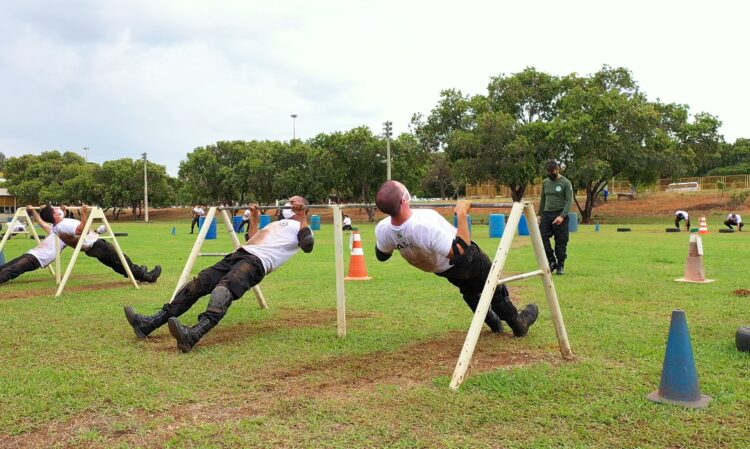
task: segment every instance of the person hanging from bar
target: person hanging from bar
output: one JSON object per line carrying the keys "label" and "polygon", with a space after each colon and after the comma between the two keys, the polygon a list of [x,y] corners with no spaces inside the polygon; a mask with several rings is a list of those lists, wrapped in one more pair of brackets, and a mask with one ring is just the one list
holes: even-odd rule
{"label": "person hanging from bar", "polygon": [[[250,236],[247,242],[232,253],[228,254],[220,261],[199,273],[197,277],[183,286],[177,293],[172,301],[163,305],[157,313],[151,316],[146,316],[136,313],[132,307],[125,306],[125,314],[137,337],[142,339],[167,322],[171,334],[176,340],[178,348],[184,353],[189,352],[225,315],[232,302],[241,298],[244,293],[260,283],[266,275],[278,269],[300,250],[308,254],[313,250],[314,238],[307,221],[307,200],[300,196],[293,196],[281,211],[283,218],[270,224],[259,231],[260,208],[255,205],[250,207],[252,214],[251,221]],[[197,324],[191,327],[185,326],[177,318],[191,308],[199,298],[209,294],[210,298],[206,311],[199,315]]]}
{"label": "person hanging from bar", "polygon": [[[18,257],[8,262],[0,267],[0,284],[3,284],[25,273],[46,267],[55,260],[56,256],[55,239],[55,234],[50,234],[40,242],[40,244]],[[62,244],[61,249],[66,245]]]}
{"label": "person hanging from bar", "polygon": [[[117,273],[127,277],[127,272],[121,262],[115,247],[105,240],[100,238],[99,234],[93,229],[85,236],[80,236],[87,220],[88,209],[86,205],[80,208],[81,220],[70,218],[65,218],[65,212],[63,208],[46,205],[37,212],[34,208],[30,209],[36,222],[49,234],[55,233],[65,245],[75,248],[80,238],[85,238],[81,249],[87,256],[95,258],[104,265],[109,267]],[[136,281],[153,283],[157,282],[162,270],[159,264],[149,271],[146,265],[135,265],[128,256],[123,253],[125,259]]]}
{"label": "person hanging from bar", "polygon": [[[380,221],[376,226],[376,258],[383,263],[390,258],[394,250],[398,250],[402,257],[411,265],[426,272],[431,272],[446,279],[458,289],[473,313],[478,305],[481,294],[491,270],[492,261],[471,239],[468,217],[471,201],[459,201],[454,210],[457,215],[458,230],[433,209],[410,209],[411,197],[406,187],[398,181],[387,181],[380,188],[376,196],[377,209],[390,216]],[[511,301],[506,285],[500,285],[495,291],[485,322],[493,332],[499,333],[503,331],[501,320],[507,322],[516,337],[524,337],[538,316],[538,306],[529,303],[520,313]]]}

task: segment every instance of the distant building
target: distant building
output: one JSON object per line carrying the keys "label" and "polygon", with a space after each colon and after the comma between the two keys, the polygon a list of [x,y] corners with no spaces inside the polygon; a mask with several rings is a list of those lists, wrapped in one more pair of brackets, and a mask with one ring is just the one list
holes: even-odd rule
{"label": "distant building", "polygon": [[15,214],[17,205],[16,204],[16,199],[14,195],[10,194],[6,188],[0,188],[0,221],[5,222]]}

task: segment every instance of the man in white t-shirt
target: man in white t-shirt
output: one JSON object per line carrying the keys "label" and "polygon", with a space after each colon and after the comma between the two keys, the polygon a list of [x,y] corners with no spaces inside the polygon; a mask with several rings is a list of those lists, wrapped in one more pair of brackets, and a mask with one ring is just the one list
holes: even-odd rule
{"label": "man in white t-shirt", "polygon": [[[379,210],[389,216],[380,221],[376,227],[376,255],[379,261],[386,261],[396,249],[408,263],[422,270],[445,278],[459,288],[464,300],[472,311],[476,310],[483,289],[489,275],[492,263],[488,256],[472,241],[467,218],[471,202],[459,202],[455,209],[458,225],[457,230],[433,209],[410,209],[411,196],[404,185],[396,181],[387,181],[380,188],[376,197],[376,204]],[[485,322],[495,333],[502,332],[501,320],[506,321],[513,331],[514,335],[520,337],[526,335],[530,326],[535,322],[538,316],[538,307],[531,303],[519,313],[512,301],[504,284],[495,291]]]}
{"label": "man in white t-shirt", "polygon": [[[200,272],[197,277],[183,286],[171,302],[163,305],[162,309],[152,316],[138,315],[130,305],[125,307],[126,318],[139,338],[144,339],[157,328],[168,322],[170,332],[177,342],[178,348],[183,352],[189,352],[202,337],[218,324],[225,315],[232,302],[242,297],[245,292],[261,282],[264,277],[279,268],[301,249],[306,253],[313,251],[314,239],[312,232],[308,225],[306,214],[307,201],[302,197],[294,195],[286,205],[291,209],[282,209],[283,219],[274,222],[259,230],[260,209],[252,205],[250,237],[246,243],[214,265]],[[197,325],[190,327],[182,325],[177,318],[191,308],[199,298],[210,293],[210,299],[206,311],[199,315]]]}
{"label": "man in white t-shirt", "polygon": [[726,220],[724,223],[728,228],[733,230],[733,226],[738,226],[740,232],[743,230],[744,224],[740,215],[735,213],[729,213]]}
{"label": "man in white t-shirt", "polygon": [[238,232],[242,232],[244,228],[245,229],[249,232],[251,224],[251,220],[252,212],[250,209],[246,209],[243,214],[242,221],[242,222],[238,230]]}
{"label": "man in white t-shirt", "polygon": [[[39,245],[20,256],[8,262],[0,267],[0,284],[3,284],[25,273],[46,267],[55,260],[56,256],[55,239],[55,234],[51,234],[41,241]],[[62,242],[61,250],[65,246]]]}
{"label": "man in white t-shirt", "polygon": [[190,235],[194,233],[194,227],[199,223],[199,219],[200,217],[204,217],[206,213],[203,207],[199,205],[195,205],[191,212],[192,218]]}
{"label": "man in white t-shirt", "polygon": [[686,230],[690,231],[690,221],[689,216],[687,212],[683,210],[677,210],[674,215],[675,215],[675,226],[678,230],[679,229],[681,220],[685,220]]}
{"label": "man in white t-shirt", "polygon": [[352,229],[352,222],[351,218],[347,215],[344,215],[342,226],[342,229],[346,231],[351,231]]}
{"label": "man in white t-shirt", "polygon": [[[79,239],[83,237],[82,251],[88,256],[94,258],[117,273],[127,277],[127,273],[121,262],[114,246],[105,240],[101,239],[98,233],[91,229],[86,236],[81,236],[87,217],[87,206],[80,208],[81,220],[70,218],[65,218],[65,211],[61,208],[47,205],[38,212],[34,209],[30,208],[37,223],[49,234],[55,233],[62,242],[71,247],[77,246]],[[145,265],[135,265],[127,255],[123,254],[135,279],[141,282],[155,283],[161,273],[161,268],[158,264],[150,272]]]}

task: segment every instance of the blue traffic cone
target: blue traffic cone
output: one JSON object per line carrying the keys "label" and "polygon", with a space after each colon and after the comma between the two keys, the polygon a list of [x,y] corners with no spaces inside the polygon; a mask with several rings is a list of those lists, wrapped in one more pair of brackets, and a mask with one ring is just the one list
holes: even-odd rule
{"label": "blue traffic cone", "polygon": [[679,309],[673,311],[671,321],[661,380],[659,389],[648,395],[647,399],[656,402],[672,404],[693,408],[703,408],[713,399],[709,396],[701,394],[700,387],[696,371],[691,342],[685,312]]}
{"label": "blue traffic cone", "polygon": [[176,228],[174,225],[171,232],[172,235],[176,235]]}

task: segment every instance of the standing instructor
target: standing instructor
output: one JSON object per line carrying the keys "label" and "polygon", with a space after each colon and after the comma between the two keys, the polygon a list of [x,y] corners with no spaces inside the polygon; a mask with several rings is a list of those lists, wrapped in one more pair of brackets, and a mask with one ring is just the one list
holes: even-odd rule
{"label": "standing instructor", "polygon": [[[546,163],[547,178],[543,182],[541,197],[539,208],[540,214],[539,218],[541,235],[550,270],[556,270],[558,275],[563,275],[565,262],[567,258],[567,245],[569,238],[569,212],[572,206],[574,198],[574,193],[571,182],[565,177],[560,174],[560,166],[555,160],[551,160]],[[554,251],[550,242],[551,237],[554,237],[555,244]]]}

